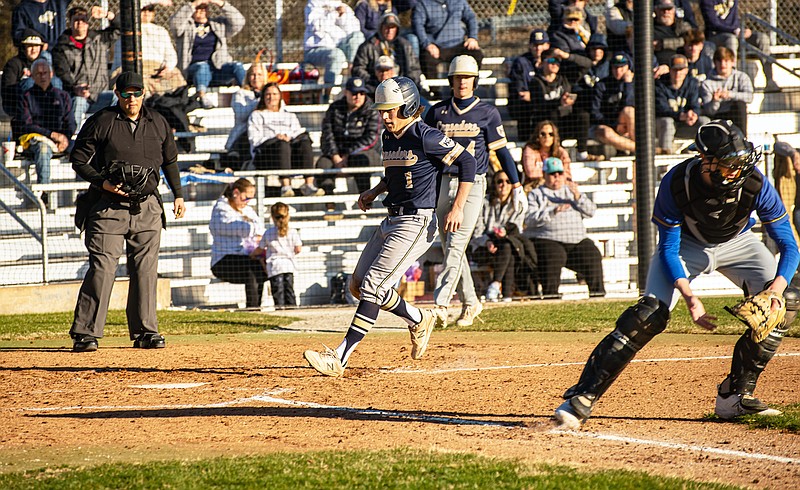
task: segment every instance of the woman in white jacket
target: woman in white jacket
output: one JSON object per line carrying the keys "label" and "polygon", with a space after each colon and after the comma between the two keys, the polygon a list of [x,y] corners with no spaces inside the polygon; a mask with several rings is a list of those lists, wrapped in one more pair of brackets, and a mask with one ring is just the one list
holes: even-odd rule
{"label": "woman in white jacket", "polygon": [[352,63],[357,49],[365,40],[360,23],[351,7],[338,0],[309,0],[305,8],[304,60],[324,70],[324,83],[330,83],[341,84],[341,71]]}

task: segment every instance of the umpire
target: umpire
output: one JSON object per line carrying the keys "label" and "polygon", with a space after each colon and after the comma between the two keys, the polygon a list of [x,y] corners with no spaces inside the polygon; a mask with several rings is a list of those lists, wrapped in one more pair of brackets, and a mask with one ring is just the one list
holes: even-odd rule
{"label": "umpire", "polygon": [[119,258],[125,249],[130,280],[126,311],[130,337],[135,348],[164,348],[165,340],[159,333],[156,313],[157,267],[161,228],[166,226],[163,204],[157,190],[161,168],[174,195],[175,218],[182,218],[185,213],[177,161],[177,150],[171,129],[163,117],[143,106],[145,92],[142,75],[127,71],[117,78],[115,90],[120,105],[104,108],[88,119],[78,135],[70,160],[76,173],[91,184],[89,194],[96,197],[87,205],[85,224],[85,241],[89,254],[89,267],[79,292],[70,334],[73,340],[73,352],[88,352],[98,350],[97,339],[102,337]]}

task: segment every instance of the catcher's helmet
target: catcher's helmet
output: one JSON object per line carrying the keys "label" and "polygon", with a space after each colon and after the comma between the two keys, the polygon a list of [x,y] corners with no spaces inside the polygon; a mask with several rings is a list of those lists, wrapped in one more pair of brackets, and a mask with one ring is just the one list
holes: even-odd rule
{"label": "catcher's helmet", "polygon": [[448,77],[452,86],[452,77],[455,75],[474,76],[473,89],[477,88],[477,86],[479,75],[479,67],[477,62],[471,55],[459,55],[452,59],[449,66]]}
{"label": "catcher's helmet", "polygon": [[375,98],[375,102],[372,107],[377,110],[389,110],[400,106],[400,114],[406,118],[413,116],[420,107],[420,96],[415,83],[410,78],[399,76],[382,81],[376,89]]}
{"label": "catcher's helmet", "polygon": [[107,179],[113,184],[117,185],[121,184],[120,190],[126,193],[133,198],[139,197],[143,196],[148,183],[148,177],[153,172],[152,168],[142,166],[134,164],[130,164],[126,161],[120,160],[115,160],[109,163]]}
{"label": "catcher's helmet", "polygon": [[[751,142],[747,141],[742,131],[732,121],[718,119],[701,126],[698,130],[695,140],[695,144],[699,152],[718,166],[710,174],[712,182],[717,186],[726,190],[739,188],[750,174],[755,170],[755,165],[761,156],[761,152],[755,148]],[[720,166],[729,169],[727,175],[723,175],[720,171]]]}

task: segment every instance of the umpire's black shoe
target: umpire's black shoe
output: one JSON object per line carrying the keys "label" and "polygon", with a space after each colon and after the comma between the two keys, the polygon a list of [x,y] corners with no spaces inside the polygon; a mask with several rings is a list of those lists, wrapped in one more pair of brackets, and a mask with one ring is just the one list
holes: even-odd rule
{"label": "umpire's black shoe", "polygon": [[79,335],[74,338],[73,347],[72,352],[92,352],[98,350],[98,345],[97,338],[87,335]]}
{"label": "umpire's black shoe", "polygon": [[133,347],[135,348],[150,349],[165,348],[165,338],[159,334],[148,333],[146,334],[140,334],[134,341]]}

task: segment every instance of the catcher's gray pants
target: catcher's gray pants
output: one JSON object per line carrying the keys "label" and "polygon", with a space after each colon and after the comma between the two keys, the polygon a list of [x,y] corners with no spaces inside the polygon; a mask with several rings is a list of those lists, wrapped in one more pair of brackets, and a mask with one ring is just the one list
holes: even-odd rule
{"label": "catcher's gray pants", "polygon": [[[485,175],[476,175],[474,182],[464,207],[464,217],[461,226],[456,232],[446,233],[440,228],[441,242],[444,254],[443,271],[438,275],[434,295],[435,305],[448,307],[456,290],[463,305],[473,305],[479,303],[466,254],[466,250],[472,237],[473,232],[480,214],[486,193],[486,182]],[[451,209],[459,184],[457,176],[445,174],[442,177],[436,211],[440,227],[445,226],[445,217]]]}
{"label": "catcher's gray pants", "polygon": [[437,235],[436,217],[433,209],[419,209],[415,215],[389,216],[384,219],[365,247],[356,266],[352,279],[359,288],[362,300],[382,305],[389,290],[397,283],[408,268],[431,247]]}
{"label": "catcher's gray pants", "polygon": [[[748,231],[727,242],[716,245],[704,244],[685,234],[681,237],[680,256],[689,280],[691,281],[701,274],[717,270],[739,287],[743,288],[747,294],[754,294],[764,289],[766,283],[774,279],[777,268],[777,263],[773,255],[754,233]],[[648,274],[645,295],[654,296],[673,309],[679,300],[680,294],[675,288],[657,252],[652,258]]]}
{"label": "catcher's gray pants", "polygon": [[71,336],[88,335],[102,338],[111,294],[115,279],[119,258],[125,250],[127,257],[127,267],[130,277],[127,305],[126,309],[129,333],[132,340],[141,333],[158,333],[156,310],[157,301],[157,269],[162,223],[161,219],[162,209],[155,195],[151,195],[141,205],[141,213],[132,216],[129,211],[130,205],[103,199],[96,204],[87,218],[85,242],[89,255],[89,268],[81,286],[75,310],[73,324],[70,332]]}

